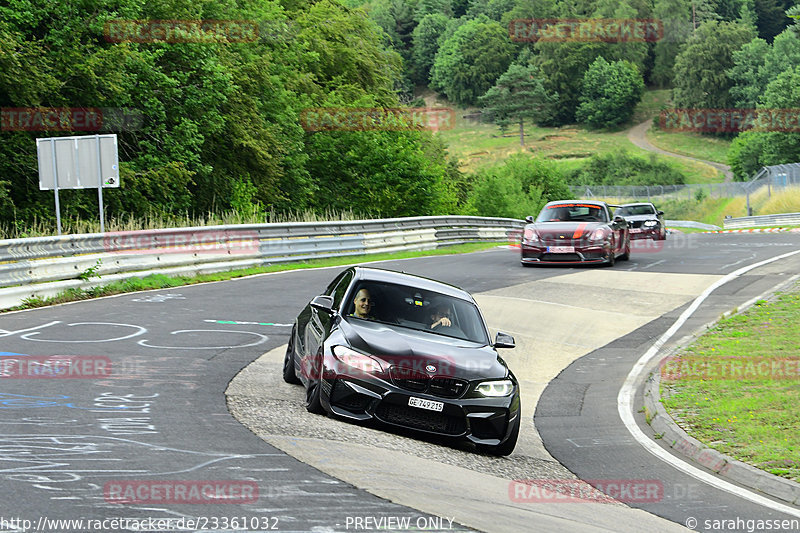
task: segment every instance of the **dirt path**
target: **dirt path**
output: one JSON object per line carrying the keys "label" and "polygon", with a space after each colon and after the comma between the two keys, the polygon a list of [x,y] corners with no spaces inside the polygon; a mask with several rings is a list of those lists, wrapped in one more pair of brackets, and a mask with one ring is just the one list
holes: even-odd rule
{"label": "dirt path", "polygon": [[628,131],[627,136],[630,141],[637,146],[645,150],[672,157],[695,161],[707,164],[721,171],[725,176],[725,183],[732,182],[733,175],[729,166],[724,164],[683,155],[663,150],[651,144],[646,137],[646,133],[652,124],[652,118],[633,127]]}

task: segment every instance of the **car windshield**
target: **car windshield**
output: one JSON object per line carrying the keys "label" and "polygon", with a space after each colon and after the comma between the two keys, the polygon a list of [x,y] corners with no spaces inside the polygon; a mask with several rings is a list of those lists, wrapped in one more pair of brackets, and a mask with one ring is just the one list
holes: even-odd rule
{"label": "car windshield", "polygon": [[625,206],[621,207],[617,210],[615,214],[621,216],[649,215],[655,214],[656,212],[653,206],[646,204],[638,205]]}
{"label": "car windshield", "polygon": [[489,344],[489,339],[477,306],[471,302],[436,292],[418,289],[414,287],[382,282],[361,281],[351,292],[343,311],[346,318],[370,320],[456,338],[482,344]]}
{"label": "car windshield", "polygon": [[559,222],[566,221],[589,222],[607,222],[605,211],[602,207],[598,205],[579,203],[566,203],[564,204],[556,204],[545,206],[538,216],[535,222]]}

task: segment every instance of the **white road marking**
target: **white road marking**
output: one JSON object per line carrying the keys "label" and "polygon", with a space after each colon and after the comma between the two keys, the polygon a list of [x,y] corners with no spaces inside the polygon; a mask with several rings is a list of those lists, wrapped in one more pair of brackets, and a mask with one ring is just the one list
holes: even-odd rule
{"label": "white road marking", "polygon": [[646,435],[638,426],[634,418],[633,403],[636,390],[636,384],[650,361],[655,358],[661,348],[680,328],[715,289],[751,270],[778,260],[798,254],[800,249],[740,268],[718,280],[697,297],[675,322],[636,363],[628,375],[619,393],[617,401],[618,413],[630,433],[646,450],[661,460],[694,478],[720,489],[765,507],[800,518],[800,509],[779,503],[703,471],[668,453]]}

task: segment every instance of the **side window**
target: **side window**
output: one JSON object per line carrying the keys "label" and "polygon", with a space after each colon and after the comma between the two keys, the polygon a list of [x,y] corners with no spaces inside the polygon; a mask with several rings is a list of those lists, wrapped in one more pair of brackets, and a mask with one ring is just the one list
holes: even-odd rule
{"label": "side window", "polygon": [[353,272],[351,271],[346,273],[340,280],[334,289],[332,294],[334,298],[334,305],[333,305],[335,309],[340,309],[340,305],[347,289],[349,286],[353,278]]}

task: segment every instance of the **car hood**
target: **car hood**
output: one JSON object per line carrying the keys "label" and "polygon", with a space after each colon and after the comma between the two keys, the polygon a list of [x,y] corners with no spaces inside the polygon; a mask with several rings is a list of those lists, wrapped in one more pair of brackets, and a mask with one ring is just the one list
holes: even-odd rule
{"label": "car hood", "polygon": [[627,215],[623,217],[628,221],[637,221],[656,220],[658,219],[657,215],[653,214],[647,214],[645,215]]}
{"label": "car hood", "polygon": [[[353,349],[373,356],[393,367],[402,367],[431,375],[469,380],[488,379],[500,379],[506,377],[508,370],[505,364],[492,346],[392,325],[355,319],[340,321],[341,334]],[[426,370],[427,365],[435,367],[434,371]]]}
{"label": "car hood", "polygon": [[560,240],[569,239],[573,239],[578,240],[588,238],[593,232],[599,228],[608,226],[608,223],[598,222],[542,222],[529,225],[528,227],[533,227],[541,239],[556,239]]}

